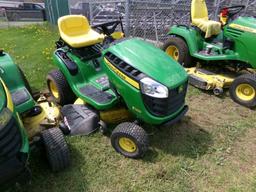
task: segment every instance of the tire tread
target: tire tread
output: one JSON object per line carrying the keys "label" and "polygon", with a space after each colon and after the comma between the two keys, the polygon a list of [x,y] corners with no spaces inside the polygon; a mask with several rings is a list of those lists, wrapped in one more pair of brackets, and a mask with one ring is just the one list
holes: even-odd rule
{"label": "tire tread", "polygon": [[68,146],[66,142],[63,134],[59,128],[51,128],[53,129],[49,129],[42,132],[42,138],[45,146],[47,158],[50,165],[53,171],[56,172],[64,169],[69,166],[70,162],[70,156]]}

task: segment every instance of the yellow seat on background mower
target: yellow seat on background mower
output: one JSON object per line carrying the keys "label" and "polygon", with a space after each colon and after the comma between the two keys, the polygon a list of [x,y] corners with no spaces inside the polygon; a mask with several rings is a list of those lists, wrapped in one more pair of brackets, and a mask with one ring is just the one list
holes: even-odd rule
{"label": "yellow seat on background mower", "polygon": [[74,48],[79,48],[94,45],[103,41],[104,37],[104,35],[98,33],[92,29],[91,28],[88,21],[86,17],[81,15],[68,15],[62,17],[58,19],[58,26],[60,35],[63,40],[69,45]]}
{"label": "yellow seat on background mower", "polygon": [[204,32],[205,32],[205,38],[208,38],[212,36],[213,35],[218,35],[221,31],[221,23],[209,19],[207,6],[205,0],[192,0],[191,5],[191,13],[192,25],[193,25],[199,28]]}

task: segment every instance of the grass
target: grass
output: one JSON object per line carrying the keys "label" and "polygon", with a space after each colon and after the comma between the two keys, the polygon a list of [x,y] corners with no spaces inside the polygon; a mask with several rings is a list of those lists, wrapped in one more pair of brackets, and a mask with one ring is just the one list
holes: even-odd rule
{"label": "grass", "polygon": [[[110,192],[128,191],[132,192],[145,191],[149,192],[176,191],[186,192],[205,191],[252,192],[256,190],[256,130],[255,112],[240,106],[231,101],[229,97],[219,98],[205,92],[201,92],[190,86],[187,101],[190,107],[190,111],[180,123],[168,128],[160,128],[150,136],[151,142],[150,150],[142,160],[127,159],[116,153],[111,146],[109,138],[105,137],[98,133],[88,136],[67,138],[71,150],[72,160],[72,166],[63,172],[55,173],[50,172],[44,158],[37,152],[32,153],[30,160],[33,176],[31,184],[14,190],[19,191],[44,192],[48,191],[65,192],[71,191]],[[1,46],[12,55],[17,64],[21,66],[33,87],[37,89],[45,88],[45,77],[48,71],[54,67],[51,58],[51,54],[54,49],[54,42],[59,38],[56,30],[47,25],[39,26],[34,25],[23,28],[12,28],[0,30]]]}

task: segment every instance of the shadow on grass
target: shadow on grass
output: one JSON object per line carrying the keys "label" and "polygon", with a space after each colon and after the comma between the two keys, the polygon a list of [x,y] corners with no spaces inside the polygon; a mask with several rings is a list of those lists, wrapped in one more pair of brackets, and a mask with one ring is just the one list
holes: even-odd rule
{"label": "shadow on grass", "polygon": [[145,161],[155,161],[161,154],[161,153],[174,155],[175,156],[183,156],[189,158],[195,159],[207,153],[208,149],[213,143],[211,135],[205,130],[201,127],[193,122],[190,117],[186,116],[183,120],[176,124],[170,127],[162,127],[151,136],[151,149],[145,157]]}
{"label": "shadow on grass", "polygon": [[[82,164],[80,160],[84,158],[78,150],[69,145],[70,150],[71,154],[71,163],[69,167],[59,172],[52,172],[46,158],[45,154],[41,150],[37,149],[31,153],[30,158],[30,167],[32,174],[32,179],[30,183],[23,186],[19,186],[13,189],[13,191],[20,192],[24,192],[31,191],[29,192],[38,191],[60,191],[60,188],[65,188],[65,191],[72,191],[75,185],[76,191],[87,191],[87,184],[85,176],[87,175],[86,170],[83,170],[86,165]],[[77,184],[77,181],[83,177],[83,183]]]}

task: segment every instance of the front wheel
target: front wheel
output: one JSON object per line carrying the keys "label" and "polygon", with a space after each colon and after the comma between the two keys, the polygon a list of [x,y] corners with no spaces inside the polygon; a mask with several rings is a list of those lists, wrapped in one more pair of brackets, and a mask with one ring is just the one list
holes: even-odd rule
{"label": "front wheel", "polygon": [[138,125],[134,123],[125,122],[120,124],[116,127],[112,133],[111,138],[111,143],[114,149],[119,153],[129,158],[139,158],[143,156],[148,149],[149,143],[148,135],[147,134],[143,128],[142,128]]}
{"label": "front wheel", "polygon": [[59,128],[52,128],[42,132],[41,136],[45,147],[46,155],[47,158],[52,171],[57,172],[62,170],[68,167],[70,163],[70,155],[67,143],[66,142],[64,136],[62,132]]}
{"label": "front wheel", "polygon": [[256,74],[244,74],[246,75],[242,75],[235,79],[232,84],[229,91],[230,92],[230,96],[232,99],[234,101],[239,104],[249,108],[253,108],[256,107]]}
{"label": "front wheel", "polygon": [[182,38],[178,37],[171,37],[165,42],[161,48],[164,51],[171,57],[176,61],[180,63],[183,67],[191,67],[192,65],[192,58],[190,55],[189,49],[187,44]]}

